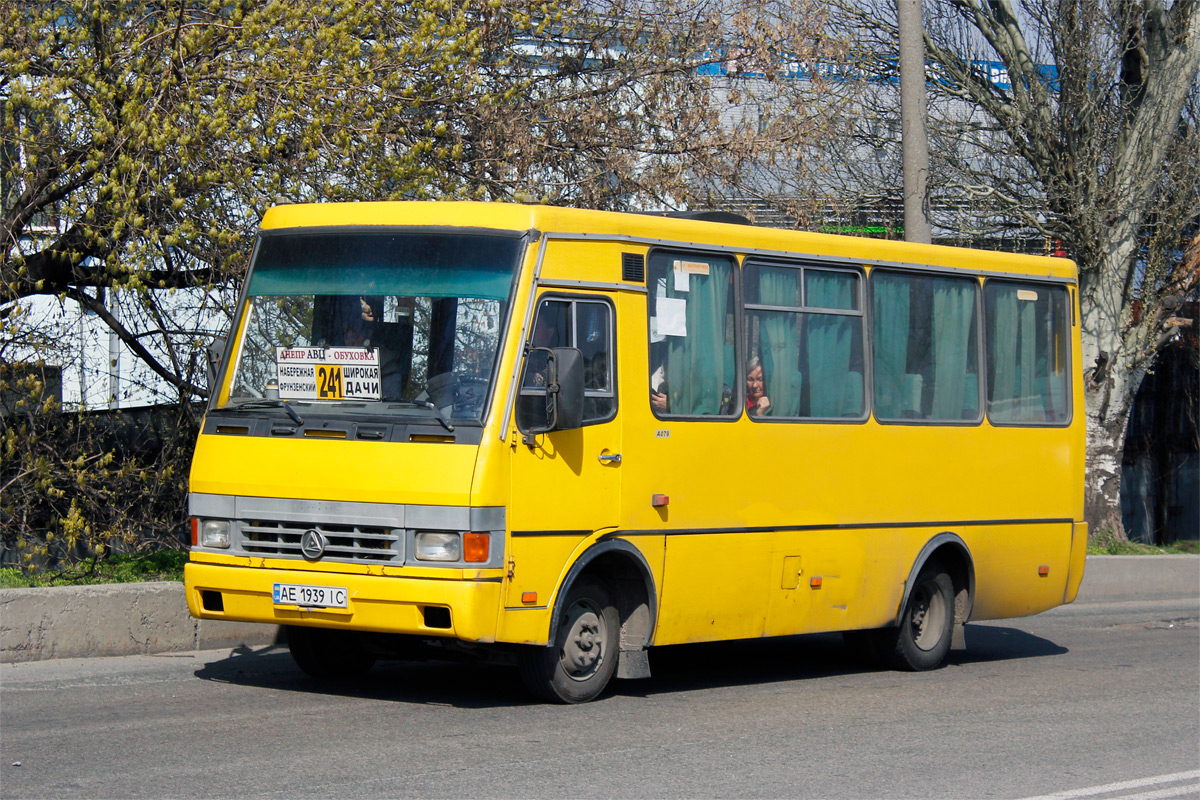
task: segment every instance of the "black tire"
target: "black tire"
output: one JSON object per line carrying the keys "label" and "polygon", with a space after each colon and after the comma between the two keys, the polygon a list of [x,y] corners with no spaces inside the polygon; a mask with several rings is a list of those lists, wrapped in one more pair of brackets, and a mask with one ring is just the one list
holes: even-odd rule
{"label": "black tire", "polygon": [[362,676],[372,667],[376,659],[365,647],[359,634],[354,631],[333,630],[313,627],[287,626],[287,641],[292,657],[301,670],[313,678],[324,681],[345,681]]}
{"label": "black tire", "polygon": [[898,627],[878,630],[876,646],[882,659],[892,668],[910,671],[920,671],[936,669],[942,666],[951,646],[954,617],[954,599],[953,582],[940,564],[927,562],[918,574],[906,603]]}
{"label": "black tire", "polygon": [[618,613],[603,585],[591,579],[585,578],[574,582],[562,604],[553,647],[523,647],[519,660],[522,681],[527,689],[541,700],[562,703],[582,703],[592,700],[603,691],[614,674],[619,656],[620,621]]}

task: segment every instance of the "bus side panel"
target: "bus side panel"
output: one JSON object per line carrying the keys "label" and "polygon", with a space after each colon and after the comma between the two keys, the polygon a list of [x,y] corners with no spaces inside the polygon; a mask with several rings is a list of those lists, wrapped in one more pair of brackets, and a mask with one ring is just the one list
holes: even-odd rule
{"label": "bus side panel", "polygon": [[863,618],[872,618],[868,610],[880,604],[880,599],[897,593],[886,582],[867,580],[867,542],[873,540],[868,532],[860,530],[845,531],[828,530],[796,532],[786,531],[774,534],[774,550],[768,582],[770,597],[765,636],[788,635],[802,631],[841,630],[861,627]]}
{"label": "bus side panel", "polygon": [[[518,538],[519,545],[513,551],[521,562],[545,565],[561,565],[559,573],[554,579],[540,581],[536,585],[548,587],[544,592],[539,592],[536,603],[521,603],[521,583],[516,580],[516,573],[508,582],[505,606],[501,610],[497,628],[497,641],[526,644],[544,644],[548,642],[551,613],[564,587],[563,583],[572,566],[596,543],[596,536],[584,542],[576,542],[572,552],[561,553],[562,542],[555,543],[553,539],[538,537]],[[651,581],[657,593],[663,582],[664,540],[663,536],[638,536],[624,539],[641,553],[650,572]],[[649,601],[656,610],[660,607],[658,594]]]}
{"label": "bus side panel", "polygon": [[769,588],[764,578],[768,573],[774,547],[772,533],[741,533],[737,534],[702,534],[672,535],[667,537],[661,607],[655,640],[656,645],[759,637],[763,635]]}
{"label": "bus side panel", "polygon": [[[960,532],[972,553],[975,566],[976,590],[971,621],[1023,616],[1038,613],[1063,604],[1069,574],[1073,524],[1055,523],[984,527]],[[1044,566],[1046,575],[1039,574]]]}
{"label": "bus side panel", "polygon": [[[570,534],[535,536],[510,536],[509,547],[511,576],[507,581],[505,597],[505,609],[546,606],[552,603],[555,590],[564,576],[587,534]],[[532,599],[522,600],[527,595],[532,595]]]}

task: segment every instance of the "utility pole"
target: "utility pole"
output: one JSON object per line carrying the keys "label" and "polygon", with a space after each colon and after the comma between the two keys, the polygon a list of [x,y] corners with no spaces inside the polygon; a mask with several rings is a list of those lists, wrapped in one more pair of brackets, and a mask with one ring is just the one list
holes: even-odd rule
{"label": "utility pole", "polygon": [[925,57],[921,0],[896,0],[898,16],[899,62],[901,97],[901,116],[905,242],[931,243],[931,230],[928,218],[928,187],[929,165],[926,123],[927,110]]}

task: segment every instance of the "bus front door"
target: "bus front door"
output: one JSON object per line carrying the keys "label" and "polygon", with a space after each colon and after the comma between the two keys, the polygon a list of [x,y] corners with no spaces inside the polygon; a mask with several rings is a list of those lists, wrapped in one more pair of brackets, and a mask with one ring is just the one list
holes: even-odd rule
{"label": "bus front door", "polygon": [[518,393],[511,476],[509,579],[505,605],[509,608],[543,607],[551,602],[551,595],[580,544],[595,532],[617,527],[620,504],[621,423],[615,391],[614,348],[614,304],[605,296],[555,293],[540,296],[529,340],[533,347],[576,347],[583,357],[585,377],[585,404],[582,428],[527,436],[526,432],[545,418],[545,356],[535,351],[526,360]]}

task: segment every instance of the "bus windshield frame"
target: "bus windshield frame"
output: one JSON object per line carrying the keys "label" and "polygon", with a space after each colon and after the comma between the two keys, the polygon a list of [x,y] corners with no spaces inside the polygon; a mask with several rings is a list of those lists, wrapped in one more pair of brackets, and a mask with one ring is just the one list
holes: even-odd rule
{"label": "bus windshield frame", "polygon": [[209,408],[226,411],[288,405],[307,415],[394,418],[439,416],[457,425],[482,426],[491,405],[515,286],[527,242],[523,231],[363,227],[293,228],[260,233],[239,311],[239,334],[221,394],[215,393]]}

